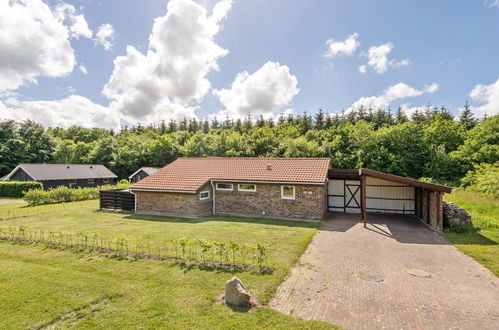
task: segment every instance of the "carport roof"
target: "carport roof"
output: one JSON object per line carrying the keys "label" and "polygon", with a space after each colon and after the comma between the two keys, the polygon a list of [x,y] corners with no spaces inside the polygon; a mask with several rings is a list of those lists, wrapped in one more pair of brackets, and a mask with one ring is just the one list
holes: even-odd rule
{"label": "carport roof", "polygon": [[405,184],[411,186],[423,188],[427,190],[448,193],[452,192],[452,188],[447,186],[438,184],[430,183],[418,180],[386,173],[365,168],[358,169],[336,169],[334,168],[329,170],[329,178],[332,179],[336,178],[341,179],[360,180],[361,175],[364,175],[377,178],[395,182]]}
{"label": "carport roof", "polygon": [[359,175],[365,175],[377,178],[404,184],[411,186],[423,188],[427,190],[434,191],[449,193],[452,192],[452,188],[447,186],[438,184],[430,183],[418,180],[386,173],[364,168],[360,168],[359,171]]}

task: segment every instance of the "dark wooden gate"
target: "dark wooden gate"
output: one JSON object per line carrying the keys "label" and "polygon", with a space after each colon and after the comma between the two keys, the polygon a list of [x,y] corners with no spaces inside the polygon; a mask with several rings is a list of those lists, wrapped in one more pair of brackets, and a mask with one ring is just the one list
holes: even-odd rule
{"label": "dark wooden gate", "polygon": [[100,209],[107,209],[129,211],[135,211],[135,197],[129,190],[119,189],[112,189],[110,190],[100,190]]}

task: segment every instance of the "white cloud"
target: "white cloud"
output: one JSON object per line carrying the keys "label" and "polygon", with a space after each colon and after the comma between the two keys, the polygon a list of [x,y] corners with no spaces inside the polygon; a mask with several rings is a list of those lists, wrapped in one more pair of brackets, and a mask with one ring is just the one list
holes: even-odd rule
{"label": "white cloud", "polygon": [[406,59],[398,61],[394,59],[392,60],[390,60],[389,65],[393,68],[398,68],[403,66],[407,66],[411,64],[410,60],[408,59]]}
{"label": "white cloud", "polygon": [[499,7],[499,0],[485,0],[486,5],[490,8],[497,7]]}
{"label": "white cloud", "polygon": [[95,41],[100,44],[104,47],[104,49],[108,51],[112,49],[113,45],[114,45],[115,31],[112,25],[108,23],[106,23],[99,26]]}
{"label": "white cloud", "polygon": [[324,56],[328,58],[331,58],[338,55],[353,55],[356,50],[360,44],[358,40],[358,33],[353,33],[347,37],[344,41],[335,41],[332,39],[327,40],[326,43],[328,49]]}
{"label": "white cloud", "polygon": [[85,18],[83,14],[78,14],[74,6],[66,3],[61,3],[56,6],[54,12],[57,17],[61,23],[65,23],[69,28],[72,37],[77,39],[81,36],[87,38],[92,38],[93,32],[89,28]]}
{"label": "white cloud", "polygon": [[[367,65],[371,67],[376,72],[381,74],[387,71],[388,67],[396,68],[409,65],[411,60],[406,59],[399,61],[393,59],[389,60],[388,55],[392,50],[394,46],[392,42],[388,42],[378,46],[371,46],[368,51],[365,55],[368,59]],[[365,73],[367,68],[365,64],[359,68],[359,72]]]}
{"label": "white cloud", "polygon": [[380,96],[363,97],[354,102],[351,106],[347,111],[348,112],[357,109],[361,106],[365,108],[380,109],[386,109],[390,104],[392,102],[398,99],[402,99],[407,98],[414,97],[429,93],[434,93],[438,90],[439,86],[436,82],[429,85],[425,85],[423,89],[419,90],[404,83],[399,83],[386,88]]}
{"label": "white cloud", "polygon": [[37,76],[58,77],[65,76],[72,72],[75,62],[75,55],[69,41],[70,34],[78,30],[75,26],[75,31],[71,31],[59,20],[45,3],[40,0],[15,1],[0,1],[0,90],[15,89],[27,83],[37,83]]}
{"label": "white cloud", "polygon": [[482,116],[486,114],[490,116],[499,114],[499,78],[497,81],[488,85],[484,85],[480,84],[475,86],[469,94],[472,100],[482,105],[476,106],[472,107],[472,110],[476,116]]}
{"label": "white cloud", "polygon": [[168,3],[166,15],[155,19],[152,32],[149,38],[149,48],[145,55],[132,46],[128,46],[126,55],[117,57],[114,61],[114,70],[102,93],[112,101],[110,107],[133,121],[155,118],[179,118],[193,116],[196,108],[192,103],[201,100],[211,88],[211,83],[206,77],[209,72],[219,69],[217,62],[220,57],[224,56],[229,52],[215,43],[214,38],[220,30],[220,22],[227,14],[231,6],[231,1],[224,0],[215,5],[211,17],[205,8],[191,0],[172,0]]}
{"label": "white cloud", "polygon": [[66,98],[60,100],[42,101],[20,101],[13,97],[0,102],[0,113],[3,118],[15,119],[20,121],[29,118],[38,122],[46,126],[57,127],[68,127],[72,125],[78,125],[86,127],[93,127],[116,128],[120,127],[118,117],[113,111],[101,105],[95,103],[84,97],[77,95],[71,95]]}
{"label": "white cloud", "polygon": [[79,66],[79,70],[86,75],[88,72],[86,68],[83,64],[80,64]]}
{"label": "white cloud", "polygon": [[243,118],[250,114],[253,116],[261,115],[268,116],[288,106],[292,100],[294,96],[298,94],[299,90],[297,86],[298,82],[297,78],[291,74],[288,67],[275,62],[267,62],[262,67],[252,74],[245,71],[238,74],[231,86],[230,89],[215,90],[214,94],[218,96],[220,102],[224,105],[225,109],[218,113],[217,116],[224,116],[228,115],[237,118]]}

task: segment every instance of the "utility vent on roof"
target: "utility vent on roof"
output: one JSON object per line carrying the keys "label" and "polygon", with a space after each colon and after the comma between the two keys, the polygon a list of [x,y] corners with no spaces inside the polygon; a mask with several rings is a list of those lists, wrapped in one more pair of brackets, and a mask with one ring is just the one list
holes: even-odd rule
{"label": "utility vent on roof", "polygon": [[272,168],[271,164],[267,164],[267,170],[272,170]]}
{"label": "utility vent on roof", "polygon": [[67,168],[68,169],[71,167],[68,165]]}

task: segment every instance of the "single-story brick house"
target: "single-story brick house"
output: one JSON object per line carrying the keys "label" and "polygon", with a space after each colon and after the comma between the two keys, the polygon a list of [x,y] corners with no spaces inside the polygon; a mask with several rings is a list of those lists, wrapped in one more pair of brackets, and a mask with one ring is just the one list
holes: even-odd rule
{"label": "single-story brick house", "polygon": [[142,167],[140,168],[128,177],[131,182],[137,182],[154,173],[160,169],[161,168],[153,167]]}
{"label": "single-story brick house", "polygon": [[327,212],[327,191],[328,171],[331,166],[329,158],[230,158],[208,157],[206,158],[180,158],[151,175],[133,185],[129,190],[136,195],[136,212],[140,213],[190,216],[195,217],[210,214],[216,214],[298,219],[321,220]]}
{"label": "single-story brick house", "polygon": [[95,187],[97,186],[116,183],[118,177],[103,165],[91,164],[35,164],[20,164],[6,176],[5,180],[10,181],[40,181],[43,185],[44,189],[54,188],[60,186],[75,187]]}
{"label": "single-story brick house", "polygon": [[330,158],[230,158],[208,157],[206,158],[180,158],[151,175],[134,184],[129,190],[135,195],[135,211],[139,213],[194,217],[210,214],[230,215],[311,220],[321,220],[330,212],[360,213],[365,221],[368,213],[389,213],[413,215],[419,218],[432,227],[438,230],[442,230],[442,194],[452,192],[449,187],[362,168],[357,170],[332,169]]}

